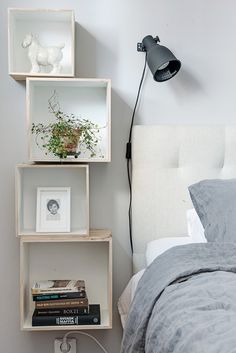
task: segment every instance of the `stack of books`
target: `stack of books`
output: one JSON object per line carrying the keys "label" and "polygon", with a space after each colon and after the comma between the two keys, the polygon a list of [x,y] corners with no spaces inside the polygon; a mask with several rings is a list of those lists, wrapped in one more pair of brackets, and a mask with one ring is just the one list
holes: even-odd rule
{"label": "stack of books", "polygon": [[32,326],[83,325],[96,325],[100,324],[100,304],[89,304],[85,287],[85,282],[82,280],[47,280],[45,281],[38,281],[34,283],[31,289],[32,297],[35,304],[35,309],[32,318]]}

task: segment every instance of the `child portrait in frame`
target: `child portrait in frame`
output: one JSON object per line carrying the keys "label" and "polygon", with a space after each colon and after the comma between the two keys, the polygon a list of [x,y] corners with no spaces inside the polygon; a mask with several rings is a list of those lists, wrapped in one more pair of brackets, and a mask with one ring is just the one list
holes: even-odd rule
{"label": "child portrait in frame", "polygon": [[36,232],[53,232],[57,233],[64,232],[70,232],[70,191],[71,191],[69,187],[37,187],[37,201],[36,224]]}

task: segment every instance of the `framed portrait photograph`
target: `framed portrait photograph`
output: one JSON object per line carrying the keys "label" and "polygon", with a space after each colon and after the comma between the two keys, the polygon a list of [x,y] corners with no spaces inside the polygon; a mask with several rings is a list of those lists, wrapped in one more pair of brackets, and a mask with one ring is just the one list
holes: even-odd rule
{"label": "framed portrait photograph", "polygon": [[36,222],[36,232],[56,232],[54,233],[63,232],[70,232],[70,214],[71,192],[70,187],[37,187],[37,199]]}

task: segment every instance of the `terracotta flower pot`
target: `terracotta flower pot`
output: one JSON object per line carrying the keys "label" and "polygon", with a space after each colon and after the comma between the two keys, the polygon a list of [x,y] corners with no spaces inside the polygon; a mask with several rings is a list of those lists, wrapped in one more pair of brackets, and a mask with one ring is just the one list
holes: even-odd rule
{"label": "terracotta flower pot", "polygon": [[81,134],[81,130],[79,129],[74,129],[73,134],[72,133],[69,137],[68,135],[62,136],[63,144],[64,142],[64,147],[67,152],[68,156],[69,155],[77,153],[78,144],[80,139]]}
{"label": "terracotta flower pot", "polygon": [[78,146],[82,131],[78,128],[72,129],[74,130],[68,129],[67,129],[63,131],[59,130],[61,129],[55,128],[52,132],[53,135],[59,138],[63,145],[63,150],[67,152],[66,153],[68,156],[71,155],[77,156],[78,153],[77,152]]}

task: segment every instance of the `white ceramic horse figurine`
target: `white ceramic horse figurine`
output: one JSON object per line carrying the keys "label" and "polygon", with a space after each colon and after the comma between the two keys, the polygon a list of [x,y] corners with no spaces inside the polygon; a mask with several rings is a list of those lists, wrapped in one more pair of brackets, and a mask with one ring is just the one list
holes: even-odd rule
{"label": "white ceramic horse figurine", "polygon": [[60,73],[62,67],[60,63],[63,57],[62,49],[64,48],[65,44],[57,45],[59,46],[45,47],[41,46],[36,38],[31,34],[27,34],[24,39],[22,43],[22,48],[28,48],[28,56],[31,63],[31,73],[40,73],[40,66],[46,66],[51,65],[52,67],[51,74],[56,74]]}

